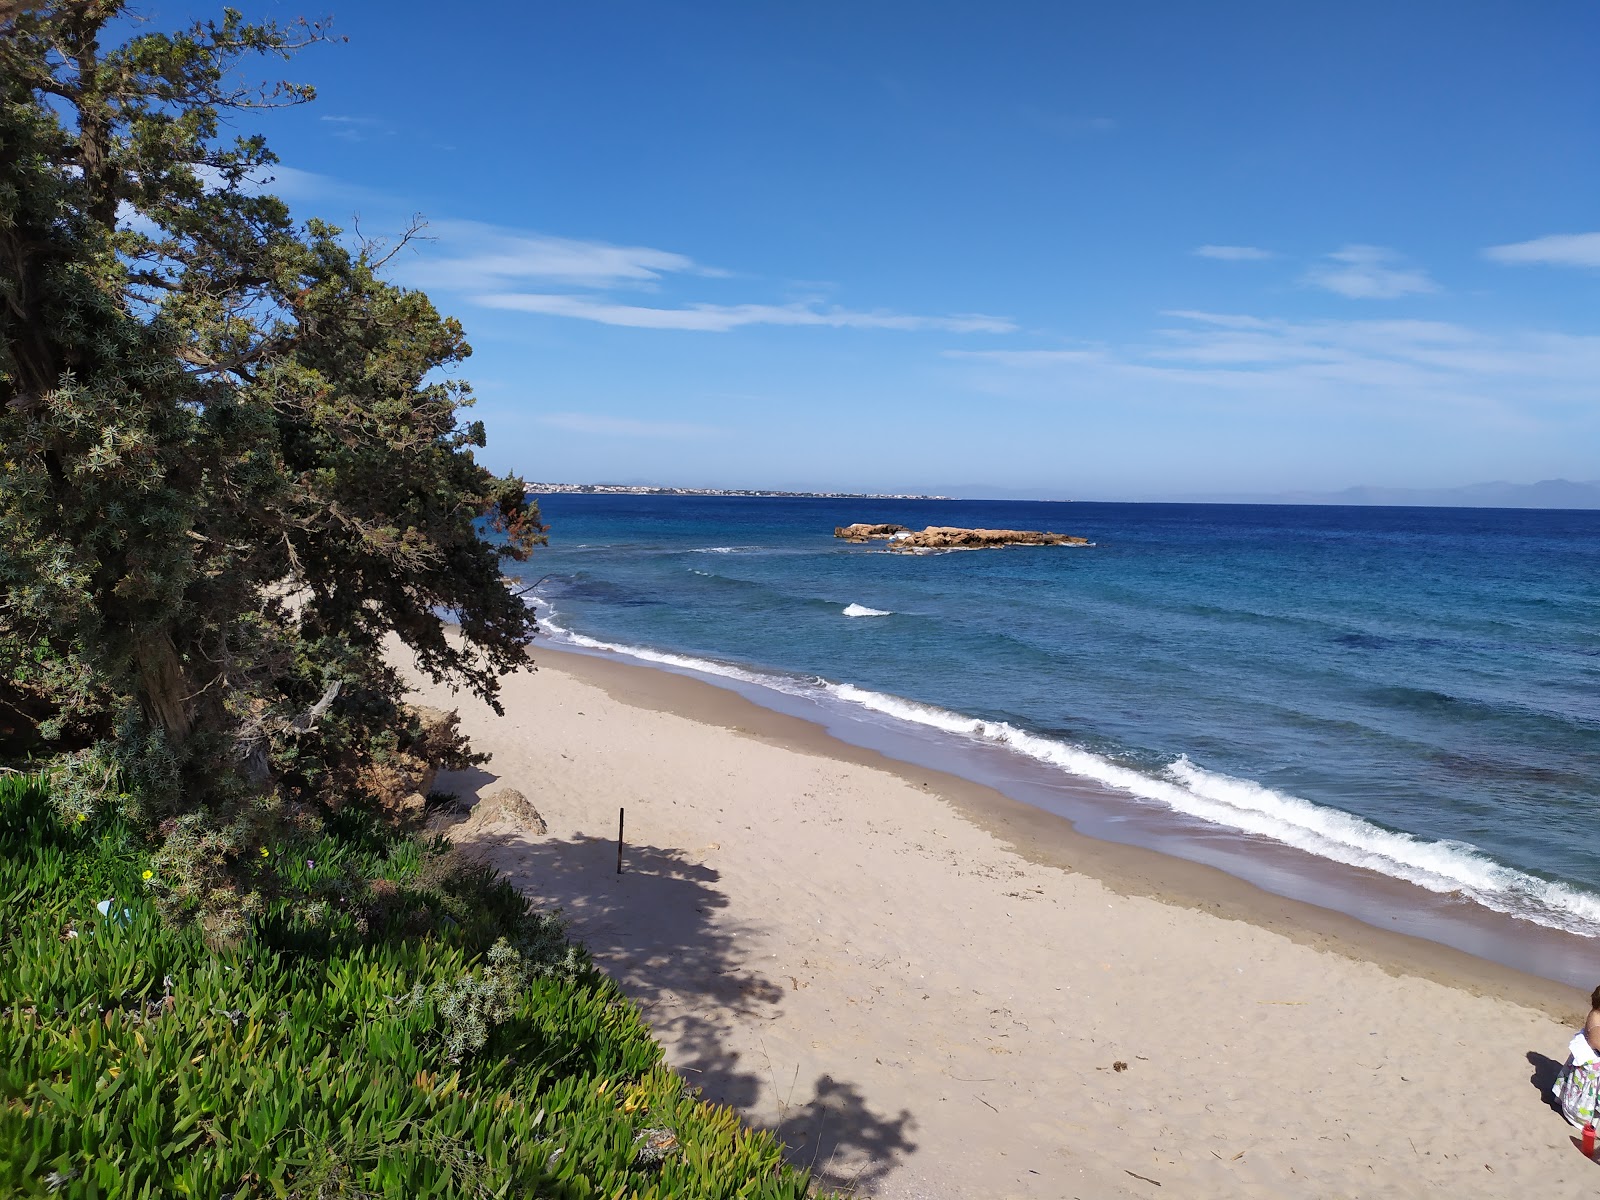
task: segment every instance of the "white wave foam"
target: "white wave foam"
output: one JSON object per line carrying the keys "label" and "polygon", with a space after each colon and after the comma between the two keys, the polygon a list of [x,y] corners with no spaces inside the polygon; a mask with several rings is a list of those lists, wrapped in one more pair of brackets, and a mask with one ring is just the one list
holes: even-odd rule
{"label": "white wave foam", "polygon": [[690,552],[697,553],[720,554],[732,554],[742,552],[751,548],[748,547],[722,546],[712,547],[696,548]]}
{"label": "white wave foam", "polygon": [[1496,862],[1468,843],[1433,841],[1383,828],[1355,815],[1198,767],[1181,755],[1158,777],[1121,765],[1081,747],[1023,730],[1006,722],[986,720],[859,687],[817,678],[808,682],[695,657],[602,641],[564,629],[553,621],[548,601],[535,601],[543,606],[542,629],[575,645],[768,688],[790,695],[816,697],[818,692],[893,719],[1000,746],[1044,764],[1218,826],[1261,837],[1331,861],[1400,879],[1438,894],[1458,894],[1495,911],[1548,927],[1588,936],[1600,934],[1600,896],[1527,874]]}
{"label": "white wave foam", "polygon": [[805,691],[776,675],[756,672],[707,659],[628,645],[608,642],[575,632],[559,625],[547,616],[541,619],[542,629],[560,641],[585,648],[619,654],[647,662],[735,680],[797,695]]}
{"label": "white wave foam", "polygon": [[850,603],[843,611],[844,617],[877,617],[894,615],[891,611],[874,609],[857,603]]}
{"label": "white wave foam", "polygon": [[1068,743],[1033,734],[1004,722],[987,721],[845,684],[826,684],[826,689],[838,698],[897,719],[1004,746],[1036,760],[1209,823],[1264,837],[1325,859],[1391,876],[1440,894],[1459,893],[1491,909],[1555,928],[1593,936],[1600,927],[1600,896],[1534,877],[1496,862],[1466,843],[1429,840],[1385,829],[1359,817],[1246,781],[1199,769],[1182,756],[1167,767],[1162,778],[1145,774]]}

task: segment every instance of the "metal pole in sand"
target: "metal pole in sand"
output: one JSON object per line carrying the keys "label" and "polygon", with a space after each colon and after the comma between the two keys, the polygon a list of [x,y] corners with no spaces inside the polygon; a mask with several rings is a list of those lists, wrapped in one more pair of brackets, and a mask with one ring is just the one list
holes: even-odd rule
{"label": "metal pole in sand", "polygon": [[625,808],[619,808],[619,820],[616,873],[620,876],[623,872],[624,819],[625,815]]}

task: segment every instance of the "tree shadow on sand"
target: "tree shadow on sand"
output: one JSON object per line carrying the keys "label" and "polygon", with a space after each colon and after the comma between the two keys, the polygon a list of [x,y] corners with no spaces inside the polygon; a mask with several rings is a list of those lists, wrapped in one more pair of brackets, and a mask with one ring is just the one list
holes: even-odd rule
{"label": "tree shadow on sand", "polygon": [[796,1165],[807,1167],[824,1186],[872,1195],[878,1183],[918,1146],[906,1136],[916,1123],[907,1109],[893,1119],[875,1115],[858,1087],[823,1074],[814,1081],[812,1099],[797,1108],[784,1107],[775,1129]]}
{"label": "tree shadow on sand", "polygon": [[[809,1168],[826,1187],[851,1187],[865,1195],[916,1146],[907,1136],[915,1121],[907,1110],[892,1117],[877,1114],[857,1086],[823,1074],[814,1081],[809,1099],[796,1101],[797,1088],[771,1077],[771,1063],[744,1063],[728,1037],[737,1028],[778,1018],[786,989],[747,965],[740,945],[757,930],[730,915],[717,870],[699,859],[700,852],[633,844],[626,846],[623,873],[617,874],[617,842],[608,837],[532,837],[490,826],[466,843],[503,871],[535,904],[563,910],[573,935],[640,1006],[680,1072],[710,1100],[750,1114],[758,1109],[770,1084],[780,1116],[774,1127],[796,1165]],[[471,773],[471,791],[491,791],[494,778],[481,771]],[[451,778],[452,786],[465,794],[461,778]]]}

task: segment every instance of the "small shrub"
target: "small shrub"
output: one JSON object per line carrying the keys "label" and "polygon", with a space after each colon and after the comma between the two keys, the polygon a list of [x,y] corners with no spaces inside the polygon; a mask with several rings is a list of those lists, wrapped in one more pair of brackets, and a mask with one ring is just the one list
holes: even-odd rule
{"label": "small shrub", "polygon": [[454,981],[436,983],[431,995],[421,984],[412,992],[411,1003],[418,1007],[432,998],[444,1030],[444,1042],[452,1062],[482,1049],[494,1027],[508,1020],[515,1010],[516,1000],[526,986],[527,978],[521,956],[501,938],[492,948],[481,971],[467,974]]}

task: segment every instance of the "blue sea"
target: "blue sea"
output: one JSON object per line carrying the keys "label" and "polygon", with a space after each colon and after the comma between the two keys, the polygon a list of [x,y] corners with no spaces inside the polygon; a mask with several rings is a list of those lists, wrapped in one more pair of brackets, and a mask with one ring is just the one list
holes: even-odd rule
{"label": "blue sea", "polygon": [[[776,697],[806,697],[842,718],[901,725],[955,753],[1011,756],[1021,776],[1085,784],[1146,820],[1167,818],[1198,843],[1210,832],[1387,877],[1529,923],[1592,937],[1600,934],[1600,512],[1397,508],[558,495],[541,498],[551,545],[522,568],[550,638],[723,678]],[[1088,537],[1094,546],[902,555],[833,539],[833,527],[855,521],[1045,529]]]}

